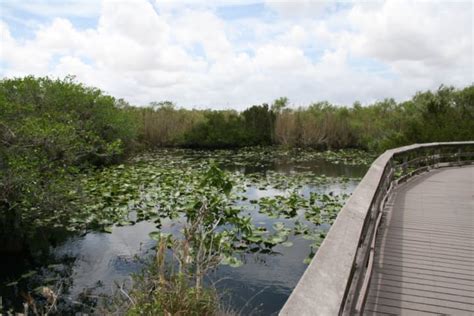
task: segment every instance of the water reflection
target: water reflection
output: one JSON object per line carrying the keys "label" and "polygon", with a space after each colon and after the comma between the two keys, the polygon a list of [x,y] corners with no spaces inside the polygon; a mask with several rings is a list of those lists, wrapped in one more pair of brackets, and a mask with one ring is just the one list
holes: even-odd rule
{"label": "water reflection", "polygon": [[257,257],[250,255],[246,256],[245,264],[237,269],[228,267],[221,267],[212,276],[212,280],[223,280],[217,284],[220,290],[228,294],[228,303],[236,310],[242,312],[242,315],[267,315],[276,314],[281,308],[305,270],[307,265],[303,263],[303,259],[308,255],[310,241],[294,237],[289,239],[294,243],[292,247],[288,247],[278,246],[274,249],[278,254],[267,255],[261,254]]}
{"label": "water reflection", "polygon": [[70,289],[70,296],[75,297],[86,288],[94,287],[100,281],[103,291],[108,291],[115,281],[121,282],[129,277],[131,273],[138,272],[140,268],[140,263],[136,260],[136,256],[143,256],[145,252],[153,247],[155,242],[149,238],[148,234],[156,229],[154,224],[146,222],[140,222],[133,226],[118,227],[114,227],[111,234],[92,232],[83,237],[77,237],[70,240],[60,247],[56,249],[55,254],[60,257],[64,255],[72,256],[76,258],[75,264],[73,270],[73,285]]}
{"label": "water reflection", "polygon": [[312,161],[295,162],[287,161],[269,161],[263,164],[252,165],[250,164],[241,166],[237,166],[231,162],[222,164],[224,168],[230,171],[238,171],[244,174],[263,173],[269,170],[289,174],[293,172],[305,172],[310,171],[317,175],[324,175],[330,177],[338,177],[343,176],[351,178],[356,178],[363,177],[367,170],[367,166],[361,165],[348,165],[331,163],[323,159],[317,159]]}

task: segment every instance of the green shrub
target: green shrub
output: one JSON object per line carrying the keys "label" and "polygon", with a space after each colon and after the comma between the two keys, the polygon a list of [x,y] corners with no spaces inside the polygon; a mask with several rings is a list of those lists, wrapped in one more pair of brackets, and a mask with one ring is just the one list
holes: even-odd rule
{"label": "green shrub", "polygon": [[117,107],[115,99],[105,95],[98,89],[86,87],[74,82],[73,78],[68,77],[63,80],[53,80],[49,78],[37,78],[31,77],[0,80],[0,225],[2,234],[12,235],[12,229],[23,235],[33,233],[34,228],[67,226],[67,220],[81,209],[80,187],[75,178],[77,173],[92,167],[98,167],[120,161],[132,149],[136,135],[136,123],[127,113]]}

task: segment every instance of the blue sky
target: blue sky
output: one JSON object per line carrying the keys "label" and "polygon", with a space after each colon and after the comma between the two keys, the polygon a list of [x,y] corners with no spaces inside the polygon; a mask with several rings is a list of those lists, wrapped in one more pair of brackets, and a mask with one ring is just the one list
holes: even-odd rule
{"label": "blue sky", "polygon": [[158,0],[50,1],[45,0],[27,1],[0,0],[0,76],[7,77],[30,75],[60,77],[75,75],[78,81],[98,87],[114,96],[124,98],[135,105],[145,105],[152,101],[171,100],[184,107],[243,109],[249,105],[269,102],[281,96],[287,96],[294,107],[322,100],[349,105],[358,100],[364,104],[391,97],[401,100],[409,98],[417,91],[437,88],[442,84],[463,87],[473,83],[473,5],[471,1],[419,1],[381,0],[364,2],[299,0],[291,1],[162,1]]}

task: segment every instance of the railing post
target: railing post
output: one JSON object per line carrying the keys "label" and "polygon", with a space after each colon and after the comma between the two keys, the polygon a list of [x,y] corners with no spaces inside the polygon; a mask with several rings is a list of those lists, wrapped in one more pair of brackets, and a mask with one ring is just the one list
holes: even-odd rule
{"label": "railing post", "polygon": [[431,158],[430,151],[428,150],[426,151],[425,152],[424,160],[425,166],[428,170],[429,169],[430,163],[430,156]]}
{"label": "railing post", "polygon": [[458,159],[458,164],[461,165],[461,154],[462,152],[461,147],[459,147],[457,153],[458,158],[457,161]]}
{"label": "railing post", "polygon": [[434,166],[435,168],[439,168],[440,160],[441,156],[440,149],[436,149],[435,153],[435,157]]}
{"label": "railing post", "polygon": [[405,155],[403,158],[402,171],[403,169],[403,175],[406,175],[407,174],[408,162],[408,156]]}

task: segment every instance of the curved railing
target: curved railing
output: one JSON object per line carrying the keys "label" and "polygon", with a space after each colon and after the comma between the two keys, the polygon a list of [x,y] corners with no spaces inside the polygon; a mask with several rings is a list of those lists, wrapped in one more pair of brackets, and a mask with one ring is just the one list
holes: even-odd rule
{"label": "curved railing", "polygon": [[459,142],[416,144],[389,150],[384,153],[375,160],[368,171],[342,209],[321,246],[281,311],[279,315],[357,315],[363,312],[367,291],[371,276],[375,245],[375,239],[383,208],[393,188],[400,183],[419,173],[428,171],[435,168],[457,165],[472,164],[474,156],[474,141]]}

